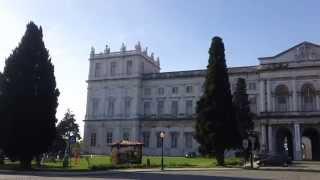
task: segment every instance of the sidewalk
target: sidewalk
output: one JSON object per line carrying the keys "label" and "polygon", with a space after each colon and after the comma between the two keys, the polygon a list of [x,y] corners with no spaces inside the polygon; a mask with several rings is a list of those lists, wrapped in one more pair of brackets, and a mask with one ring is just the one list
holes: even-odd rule
{"label": "sidewalk", "polygon": [[76,172],[60,171],[44,171],[40,170],[30,171],[25,171],[5,170],[0,170],[0,174],[9,174],[30,175],[35,175],[39,176],[43,175],[48,176],[81,176],[100,175],[116,173],[120,173],[124,172],[133,173],[153,172],[157,172],[176,171],[219,171],[236,170],[240,170],[243,168],[167,168],[163,171],[159,168],[153,168],[143,169],[139,168],[141,169],[116,169],[104,170],[96,171],[80,172],[74,171]]}
{"label": "sidewalk", "polygon": [[320,174],[320,162],[318,161],[294,161],[292,164],[287,167],[261,167],[258,169],[263,170],[267,170],[284,171],[293,171],[310,172],[319,172]]}
{"label": "sidewalk", "polygon": [[[154,173],[173,171],[236,171],[249,170],[251,169],[237,168],[229,168],[219,167],[217,168],[166,168],[162,172],[160,168],[140,169],[116,169],[96,171],[80,172],[74,171],[76,172],[60,171],[44,171],[40,170],[30,171],[26,171],[4,170],[0,170],[0,174],[17,174],[21,175],[52,176],[89,176],[109,174],[118,173],[151,173],[156,172]],[[309,172],[320,172],[320,162],[310,161],[311,162],[305,161],[300,161],[296,162],[293,162],[293,164],[287,167],[261,167],[253,169],[259,171],[286,171]]]}

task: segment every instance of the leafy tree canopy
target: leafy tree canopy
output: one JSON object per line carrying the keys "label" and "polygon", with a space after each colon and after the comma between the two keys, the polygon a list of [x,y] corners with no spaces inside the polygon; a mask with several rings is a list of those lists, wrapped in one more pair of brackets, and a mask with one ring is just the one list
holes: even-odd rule
{"label": "leafy tree canopy", "polygon": [[58,123],[57,128],[58,134],[62,136],[65,139],[69,138],[67,137],[73,135],[74,137],[75,135],[78,140],[82,139],[81,138],[79,129],[79,125],[76,122],[75,116],[70,109],[67,109],[67,111],[65,114],[63,119]]}

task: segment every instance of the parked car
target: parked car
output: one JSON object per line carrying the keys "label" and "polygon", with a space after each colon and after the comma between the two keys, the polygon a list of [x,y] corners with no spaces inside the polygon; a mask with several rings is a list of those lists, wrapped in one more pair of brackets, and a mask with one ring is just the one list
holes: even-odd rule
{"label": "parked car", "polygon": [[196,157],[196,153],[194,152],[187,152],[185,155],[186,158],[191,158]]}
{"label": "parked car", "polygon": [[274,153],[272,154],[262,154],[258,155],[256,159],[259,166],[288,166],[292,161],[290,157],[285,153]]}

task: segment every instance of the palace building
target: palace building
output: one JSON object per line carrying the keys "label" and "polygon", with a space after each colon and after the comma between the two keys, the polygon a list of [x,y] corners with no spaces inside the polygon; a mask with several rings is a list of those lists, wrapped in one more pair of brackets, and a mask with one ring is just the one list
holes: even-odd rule
{"label": "palace building", "polygon": [[[160,60],[147,52],[147,48],[143,50],[139,42],[133,50],[126,50],[124,43],[119,52],[110,52],[108,45],[103,53],[98,53],[92,48],[89,60],[90,66],[88,81],[88,87],[87,102],[84,132],[85,152],[96,154],[110,154],[110,143],[122,140],[140,141],[144,143],[143,153],[149,155],[161,155],[161,140],[159,135],[161,131],[165,131],[164,146],[164,154],[168,156],[181,156],[188,152],[198,152],[198,144],[193,138],[195,119],[195,112],[196,104],[203,92],[202,88],[205,78],[206,70],[199,70],[168,72],[160,72]],[[295,160],[320,160],[320,45],[307,42],[303,42],[274,56],[258,58],[259,64],[254,66],[238,67],[232,67],[228,69],[232,93],[239,77],[246,79],[251,111],[256,114],[255,123],[255,130],[259,133],[260,151],[269,152],[283,152],[286,148],[290,156]]]}

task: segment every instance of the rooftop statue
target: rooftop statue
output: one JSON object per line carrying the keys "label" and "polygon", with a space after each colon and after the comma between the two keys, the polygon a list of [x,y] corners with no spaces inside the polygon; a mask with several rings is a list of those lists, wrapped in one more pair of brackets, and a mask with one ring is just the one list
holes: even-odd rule
{"label": "rooftop statue", "polygon": [[106,44],[105,51],[104,50],[105,54],[110,54],[110,47],[107,45]]}
{"label": "rooftop statue", "polygon": [[151,59],[154,60],[154,53],[152,51],[151,55]]}
{"label": "rooftop statue", "polygon": [[92,46],[91,48],[90,57],[93,57],[95,53],[95,48]]}
{"label": "rooftop statue", "polygon": [[143,52],[143,54],[148,55],[148,48],[147,46]]}
{"label": "rooftop statue", "polygon": [[142,50],[141,45],[139,40],[138,42],[135,46],[135,50],[139,52],[141,52],[141,48]]}
{"label": "rooftop statue", "polygon": [[126,47],[124,43],[123,42],[120,50],[121,52],[125,52],[126,51]]}

